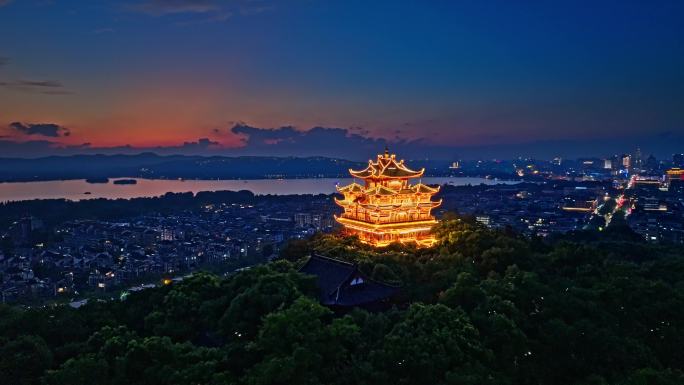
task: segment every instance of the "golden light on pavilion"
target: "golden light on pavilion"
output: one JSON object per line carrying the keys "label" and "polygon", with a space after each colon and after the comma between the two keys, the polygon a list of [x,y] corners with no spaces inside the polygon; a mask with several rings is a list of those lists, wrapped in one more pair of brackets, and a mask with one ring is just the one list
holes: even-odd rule
{"label": "golden light on pavilion", "polygon": [[430,230],[437,222],[431,213],[432,209],[440,205],[441,201],[433,201],[432,196],[438,192],[439,188],[435,188],[419,183],[411,186],[410,179],[420,178],[424,174],[424,169],[417,171],[409,169],[402,160],[397,160],[395,155],[386,150],[384,154],[378,155],[375,161],[369,160],[367,168],[359,171],[349,170],[353,177],[364,181],[363,185],[354,182],[347,186],[337,187],[338,192],[344,195],[343,199],[335,198],[335,202],[345,210],[340,216],[335,216],[336,221],[343,225],[346,234],[357,235],[362,242],[377,246],[386,246],[393,242],[414,243],[420,246],[431,246],[437,241]]}

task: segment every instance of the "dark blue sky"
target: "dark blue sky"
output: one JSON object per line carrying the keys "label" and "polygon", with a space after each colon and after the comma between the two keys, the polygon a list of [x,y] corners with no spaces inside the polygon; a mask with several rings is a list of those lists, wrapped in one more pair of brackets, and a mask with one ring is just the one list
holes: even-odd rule
{"label": "dark blue sky", "polygon": [[[168,0],[92,1],[0,0],[0,149],[6,153],[40,154],[128,145],[141,148],[182,147],[184,142],[206,143],[192,150],[204,153],[257,153],[274,151],[324,155],[323,148],[393,143],[399,147],[458,155],[489,149],[492,156],[535,155],[586,155],[590,151],[630,151],[638,145],[663,157],[684,143],[684,2],[651,1],[550,2],[476,1],[366,1]],[[344,131],[311,131],[313,127],[340,128]],[[232,128],[238,123],[251,126],[250,130]],[[291,125],[292,130],[268,130]]]}

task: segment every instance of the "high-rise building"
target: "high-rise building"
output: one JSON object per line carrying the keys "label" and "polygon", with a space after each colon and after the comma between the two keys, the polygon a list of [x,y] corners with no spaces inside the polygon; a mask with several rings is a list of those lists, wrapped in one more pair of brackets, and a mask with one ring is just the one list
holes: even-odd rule
{"label": "high-rise building", "polygon": [[349,170],[352,177],[364,180],[364,186],[355,182],[343,187],[338,187],[338,191],[344,195],[343,199],[335,199],[336,203],[344,209],[343,214],[334,218],[344,226],[346,234],[357,235],[362,242],[377,246],[386,246],[393,242],[414,243],[420,246],[430,246],[437,241],[431,233],[431,229],[437,222],[431,214],[431,210],[440,205],[441,201],[431,201],[432,196],[439,191],[438,187],[434,188],[421,183],[411,185],[408,180],[421,177],[425,169],[417,171],[410,169],[386,149],[384,154],[378,155],[376,161],[369,160],[367,168],[359,171]]}
{"label": "high-rise building", "polygon": [[613,164],[611,159],[604,159],[604,164],[603,168],[606,169],[612,169]]}
{"label": "high-rise building", "polygon": [[639,147],[637,147],[633,159],[633,167],[640,169],[642,167],[642,163],[643,163],[641,151]]}
{"label": "high-rise building", "polygon": [[300,228],[306,227],[311,225],[312,223],[312,217],[310,213],[295,213],[294,216],[295,227]]}
{"label": "high-rise building", "polygon": [[174,230],[169,228],[162,228],[160,234],[160,239],[163,241],[172,241],[175,239],[174,234]]}

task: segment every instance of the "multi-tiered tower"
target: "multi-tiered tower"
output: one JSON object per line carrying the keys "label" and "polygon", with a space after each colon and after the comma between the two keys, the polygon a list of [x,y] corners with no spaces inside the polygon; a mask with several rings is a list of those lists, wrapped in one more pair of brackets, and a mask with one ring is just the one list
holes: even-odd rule
{"label": "multi-tiered tower", "polygon": [[395,156],[386,149],[384,154],[378,155],[376,161],[369,160],[367,167],[360,171],[349,170],[352,177],[364,180],[364,186],[355,182],[349,185],[337,188],[338,192],[344,195],[344,199],[334,199],[345,211],[334,218],[343,226],[348,234],[358,235],[360,241],[376,246],[385,246],[393,242],[415,243],[421,246],[430,246],[436,242],[435,238],[431,233],[432,226],[437,223],[431,213],[432,209],[440,205],[441,201],[431,201],[432,196],[440,190],[420,183],[411,186],[408,180],[423,176],[424,170],[414,171],[405,166],[403,160],[397,161]]}

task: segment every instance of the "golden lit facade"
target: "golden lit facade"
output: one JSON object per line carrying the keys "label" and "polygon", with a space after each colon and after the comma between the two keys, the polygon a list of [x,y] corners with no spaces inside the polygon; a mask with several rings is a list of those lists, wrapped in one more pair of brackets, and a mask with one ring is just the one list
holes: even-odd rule
{"label": "golden lit facade", "polygon": [[667,183],[678,180],[684,181],[684,169],[676,168],[672,168],[668,170],[667,169],[665,177]]}
{"label": "golden lit facade", "polygon": [[432,209],[440,205],[441,201],[433,201],[431,197],[439,191],[439,187],[435,188],[419,183],[411,186],[409,180],[423,176],[424,170],[414,171],[405,166],[403,160],[398,160],[386,150],[384,154],[378,155],[375,161],[369,160],[367,168],[359,171],[349,170],[353,178],[363,180],[363,185],[355,182],[347,186],[337,187],[338,192],[344,195],[343,199],[335,198],[335,202],[345,210],[340,216],[335,216],[336,221],[343,225],[346,233],[358,236],[361,241],[375,246],[385,246],[394,242],[415,243],[419,246],[432,246],[436,241],[430,230],[437,222],[431,213]]}

